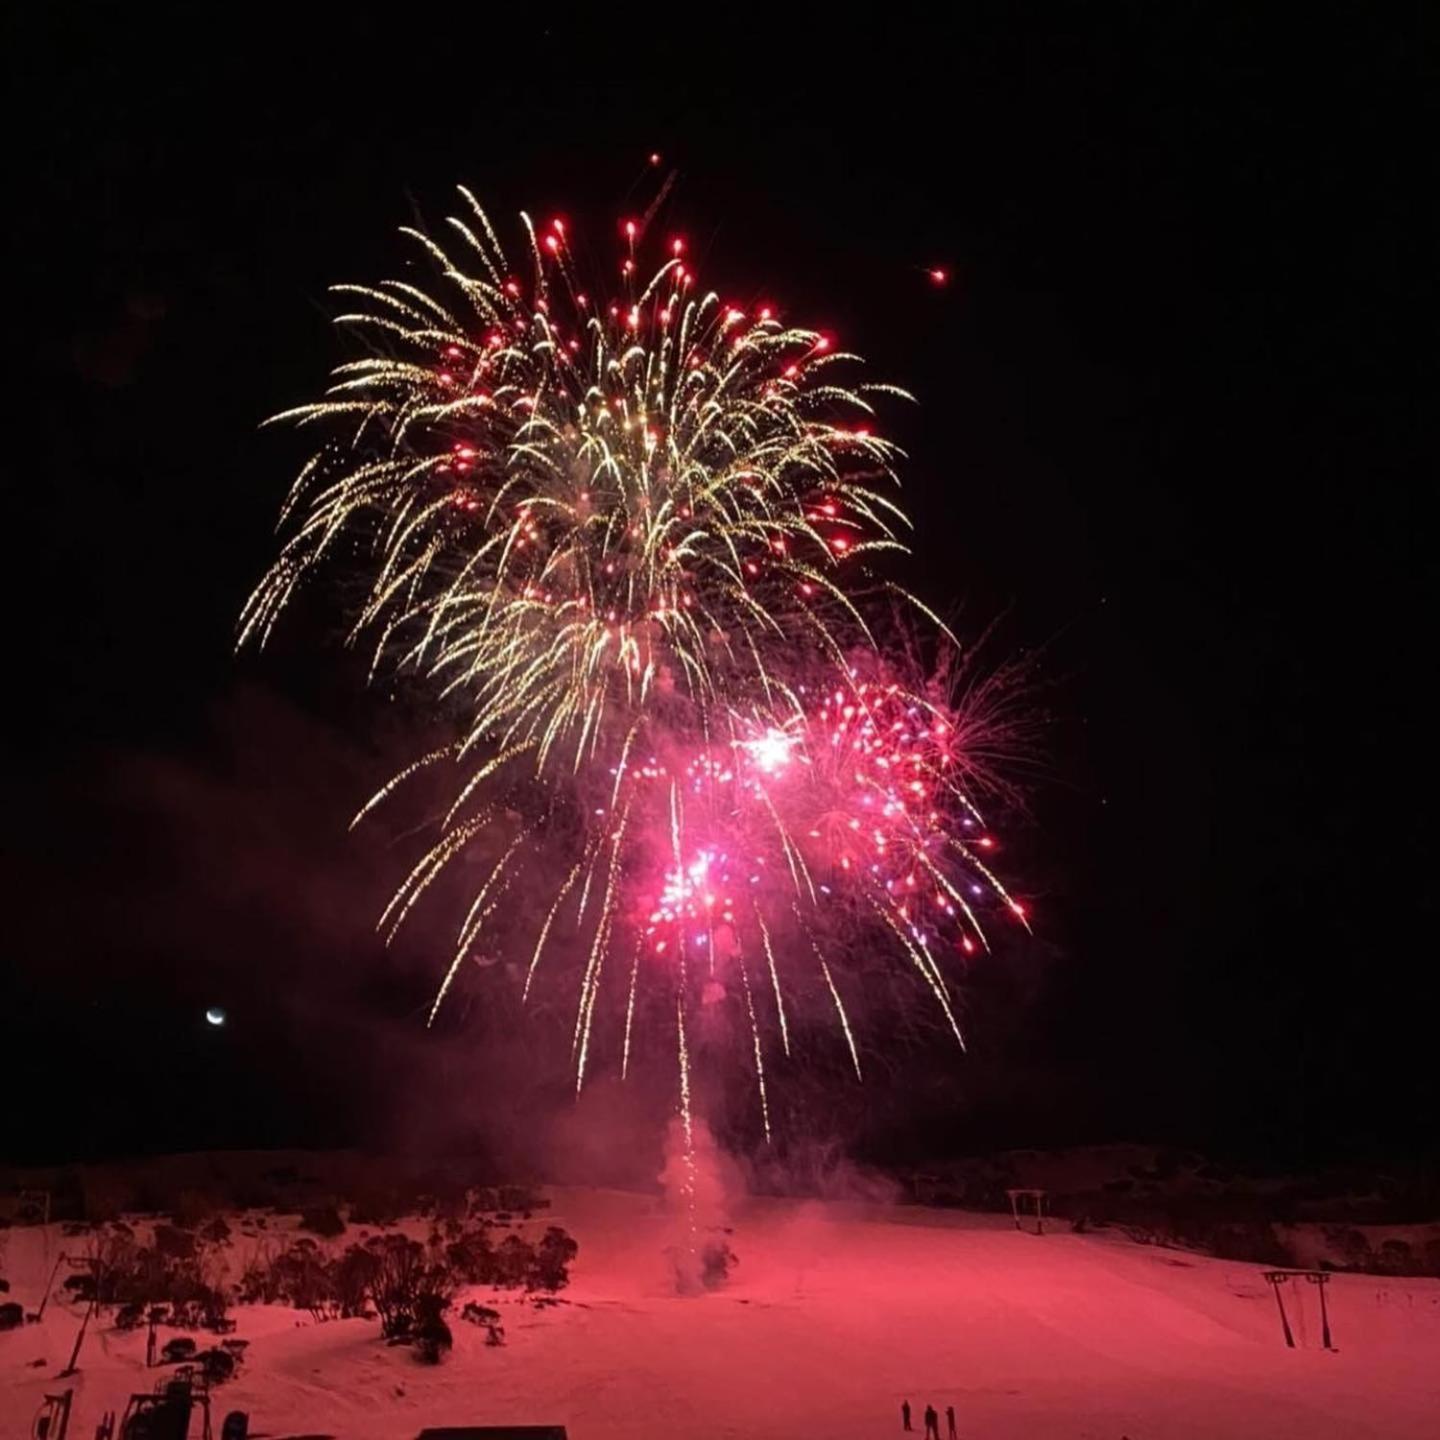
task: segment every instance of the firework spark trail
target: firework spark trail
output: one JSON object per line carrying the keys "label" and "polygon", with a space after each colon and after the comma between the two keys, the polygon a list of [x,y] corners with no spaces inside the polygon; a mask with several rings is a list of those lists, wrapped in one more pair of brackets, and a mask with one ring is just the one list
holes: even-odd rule
{"label": "firework spark trail", "polygon": [[621,1076],[622,1080],[628,1077],[631,1041],[640,959],[643,943],[637,934],[631,969],[627,997],[622,1057]]}
{"label": "firework spark trail", "polygon": [[441,983],[430,1011],[428,1023],[432,1024],[449,989],[467,954],[478,939],[485,920],[491,912],[484,906],[491,889],[507,868],[511,859],[526,837],[524,831],[512,841],[480,888],[461,926],[455,956]]}
{"label": "firework spark trail", "polygon": [[844,1035],[857,1080],[863,1079],[860,1061],[853,1032],[849,1022],[849,1018],[827,962],[818,946],[812,946],[836,1009],[842,1031]]}
{"label": "firework spark trail", "polygon": [[595,1004],[609,936],[614,917],[615,895],[625,830],[629,815],[628,807],[620,816],[618,826],[611,840],[611,854],[600,918],[581,987],[580,1008],[577,1018],[577,1039],[576,1086],[578,1094],[583,1085]]}
{"label": "firework spark trail", "polygon": [[763,1048],[747,968],[742,960],[739,967],[753,1044],[757,1084],[764,1132],[767,1143],[771,1138],[771,1131],[768,1098],[765,1076]]}
{"label": "firework spark trail", "polygon": [[579,877],[584,861],[577,863],[572,869],[556,895],[542,927],[527,972],[522,997],[522,1001],[528,998],[546,941],[561,905]]}
{"label": "firework spark trail", "polygon": [[[785,1061],[801,1058],[800,1031],[828,1007],[859,1078],[862,1040],[841,993],[857,991],[842,968],[876,936],[905,959],[963,1048],[944,951],[990,949],[982,923],[994,909],[1028,922],[980,852],[994,849],[972,792],[987,788],[987,744],[1003,748],[1004,726],[987,722],[988,682],[967,693],[877,650],[874,598],[889,591],[953,644],[934,612],[868,568],[872,556],[899,552],[907,518],[892,496],[900,450],[874,430],[876,402],[905,392],[859,378],[861,361],[767,303],[734,304],[701,287],[679,239],[644,280],[639,227],[628,223],[618,292],[591,285],[566,223],[523,220],[525,264],[513,266],[475,197],[462,189],[465,212],[448,220],[449,241],[406,230],[440,280],[435,292],[407,280],[335,287],[352,308],[338,322],[370,344],[370,353],[337,366],[326,397],[276,417],[327,437],[301,468],[281,513],[287,539],[241,614],[240,642],[262,643],[308,580],[332,571],[358,572],[367,587],[351,618],[350,641],[369,640],[371,677],[416,676],[458,726],[458,739],[406,766],[361,808],[356,824],[420,772],[452,759],[456,778],[435,841],[398,888],[379,920],[388,942],[449,867],[483,849],[490,869],[470,899],[429,1017],[434,1018],[516,873],[554,869],[562,875],[540,923],[520,995],[529,1001],[546,948],[561,948],[578,981],[572,1049],[578,1090],[601,1032],[599,1001],[612,947],[634,946],[623,1000],[622,1075],[632,1068],[641,969],[673,988],[682,1110],[692,1163],[690,991],[733,1005],[749,1032],[761,1124],[771,1129],[762,1028],[774,1024]],[[757,1005],[746,957],[763,953],[773,1004]],[[797,957],[808,945],[820,966],[814,984]]]}
{"label": "firework spark trail", "polygon": [[686,1232],[687,1265],[693,1267],[699,1255],[700,1243],[697,1209],[698,1187],[698,1167],[691,1093],[689,1049],[685,1023],[684,976],[682,966],[681,983],[676,992],[677,1048],[680,1081],[679,1112],[683,1129],[682,1178],[680,1186]]}
{"label": "firework spark trail", "polygon": [[763,942],[773,987],[778,1021],[784,1051],[788,1058],[790,1052],[789,1032],[786,1017],[783,992],[768,928],[757,908],[755,917]]}

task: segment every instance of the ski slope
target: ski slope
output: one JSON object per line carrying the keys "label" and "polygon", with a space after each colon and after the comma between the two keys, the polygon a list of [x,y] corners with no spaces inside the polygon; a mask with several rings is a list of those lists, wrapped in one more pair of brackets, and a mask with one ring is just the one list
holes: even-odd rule
{"label": "ski slope", "polygon": [[[286,1307],[240,1307],[238,1335],[251,1341],[243,1372],[217,1392],[215,1427],[230,1408],[250,1411],[252,1434],[407,1440],[427,1425],[564,1423],[573,1440],[824,1436],[834,1440],[866,1440],[899,1434],[899,1402],[910,1399],[918,1435],[925,1403],[953,1405],[965,1440],[1246,1440],[1403,1440],[1440,1435],[1440,1281],[1336,1274],[1328,1287],[1335,1353],[1322,1350],[1314,1287],[1293,1285],[1288,1300],[1298,1348],[1287,1350],[1263,1268],[1135,1245],[1112,1235],[1021,1234],[1005,1218],[937,1210],[751,1200],[732,1217],[739,1265],[726,1289],[691,1299],[676,1296],[664,1249],[674,1228],[655,1197],[611,1191],[557,1189],[536,1224],[563,1223],[581,1243],[567,1304],[547,1309],[467,1291],[503,1310],[507,1346],[486,1347],[482,1331],[451,1315],[456,1347],[440,1368],[421,1367],[408,1350],[381,1345],[374,1321],[318,1323]],[[58,1382],[79,1324],[79,1309],[52,1299],[43,1323],[0,1334],[0,1437],[23,1437],[44,1391],[75,1386],[71,1440],[90,1440],[101,1412],[155,1381],[143,1368],[145,1336],[93,1325],[74,1379]],[[17,1299],[33,1311],[59,1249],[84,1245],[51,1227],[6,1231],[0,1267]],[[237,1270],[245,1240],[231,1242]]]}

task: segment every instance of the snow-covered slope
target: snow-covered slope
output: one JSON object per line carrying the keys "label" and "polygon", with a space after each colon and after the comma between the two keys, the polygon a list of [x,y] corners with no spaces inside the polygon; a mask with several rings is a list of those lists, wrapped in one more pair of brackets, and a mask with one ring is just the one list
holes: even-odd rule
{"label": "snow-covered slope", "polygon": [[[1018,1234],[1006,1219],[952,1212],[755,1200],[733,1218],[739,1267],[724,1291],[681,1299],[663,1254],[671,1226],[652,1197],[605,1191],[557,1190],[542,1223],[564,1223],[581,1243],[567,1304],[538,1311],[518,1300],[501,1301],[509,1343],[487,1348],[483,1332],[451,1316],[456,1348],[438,1369],[379,1343],[373,1321],[315,1322],[281,1307],[238,1308],[239,1335],[252,1341],[242,1375],[217,1392],[217,1413],[248,1409],[253,1433],[407,1440],[426,1425],[562,1423],[574,1439],[816,1435],[834,1440],[895,1435],[904,1397],[919,1417],[926,1403],[953,1405],[966,1440],[1121,1439],[1399,1439],[1440,1434],[1440,1281],[1335,1275],[1328,1286],[1336,1354],[1322,1351],[1314,1287],[1293,1285],[1288,1300],[1299,1349],[1285,1348],[1274,1299],[1258,1267],[1132,1245],[1108,1236]],[[71,1440],[89,1440],[101,1412],[154,1382],[143,1368],[144,1332],[92,1331],[73,1380],[57,1382],[78,1326],[79,1312],[52,1300],[43,1323],[0,1335],[0,1437],[25,1436],[43,1391],[75,1386]],[[64,1239],[51,1227],[9,1230],[1,1267],[16,1298],[32,1310]]]}

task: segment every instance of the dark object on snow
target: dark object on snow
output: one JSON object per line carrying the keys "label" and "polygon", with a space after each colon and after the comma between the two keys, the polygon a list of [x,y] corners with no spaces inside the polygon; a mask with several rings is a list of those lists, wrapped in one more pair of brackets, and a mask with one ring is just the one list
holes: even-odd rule
{"label": "dark object on snow", "polygon": [[43,1398],[41,1408],[32,1422],[31,1435],[37,1440],[65,1440],[69,1424],[73,1390],[67,1390],[61,1394],[46,1394]]}
{"label": "dark object on snow", "polygon": [[418,1358],[424,1363],[438,1364],[444,1354],[452,1348],[453,1340],[452,1333],[443,1318],[443,1310],[449,1306],[449,1299],[437,1294],[429,1293],[419,1296],[416,1306],[416,1319],[413,1331]]}
{"label": "dark object on snow", "polygon": [[1022,1229],[1022,1200],[1028,1200],[1032,1207],[1032,1212],[1035,1223],[1035,1234],[1043,1236],[1044,1209],[1046,1190],[1037,1188],[1012,1188],[1005,1191],[1010,1201],[1016,1230]]}
{"label": "dark object on snow", "polygon": [[193,1359],[197,1350],[196,1341],[189,1337],[175,1337],[165,1343],[161,1352],[162,1363],[177,1364]]}
{"label": "dark object on snow", "polygon": [[499,1346],[504,1344],[504,1330],[499,1312],[492,1308],[473,1302],[467,1302],[462,1309],[461,1317],[468,1322],[485,1328],[487,1332],[487,1346]]}
{"label": "dark object on snow", "polygon": [[97,1434],[124,1440],[186,1440],[192,1410],[197,1400],[204,1412],[203,1434],[210,1434],[209,1398],[205,1393],[192,1394],[189,1382],[184,1380],[170,1380],[161,1392],[132,1394],[117,1428],[113,1415],[107,1417]]}
{"label": "dark object on snow", "polygon": [[726,1239],[716,1238],[707,1242],[701,1254],[701,1282],[708,1289],[714,1289],[724,1284],[730,1272],[739,1261]]}
{"label": "dark object on snow", "polygon": [[1323,1349],[1334,1351],[1329,1324],[1326,1294],[1330,1275],[1327,1271],[1273,1270],[1264,1273],[1265,1280],[1273,1287],[1282,1323],[1282,1328],[1287,1347],[1296,1348],[1281,1292],[1281,1286],[1292,1280],[1303,1278],[1318,1289],[1321,1315]]}
{"label": "dark object on snow", "polygon": [[92,1298],[86,1310],[77,1334],[70,1358],[65,1368],[59,1372],[60,1377],[64,1378],[76,1373],[78,1358],[92,1317],[97,1311],[99,1304],[98,1298]]}
{"label": "dark object on snow", "polygon": [[0,1331],[18,1328],[24,1324],[24,1314],[22,1305],[15,1302],[7,1302],[0,1305]]}
{"label": "dark object on snow", "polygon": [[224,1349],[212,1348],[198,1354],[195,1359],[200,1366],[208,1384],[212,1386],[223,1383],[233,1377],[236,1367],[236,1357]]}

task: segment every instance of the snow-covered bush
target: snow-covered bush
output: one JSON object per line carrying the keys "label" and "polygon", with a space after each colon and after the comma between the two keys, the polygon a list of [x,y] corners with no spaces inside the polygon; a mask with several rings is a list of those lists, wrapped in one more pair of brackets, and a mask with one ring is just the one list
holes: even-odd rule
{"label": "snow-covered bush", "polygon": [[68,1277],[63,1286],[79,1301],[97,1300],[100,1307],[132,1307],[169,1306],[171,1323],[181,1327],[224,1329],[229,1298],[190,1235],[171,1226],[158,1226],[152,1246],[139,1245],[130,1226],[117,1222],[93,1232],[88,1248],[86,1269]]}
{"label": "snow-covered bush", "polygon": [[413,1336],[420,1311],[437,1314],[448,1306],[453,1296],[456,1277],[445,1256],[429,1257],[421,1244],[401,1234],[373,1238],[365,1247],[377,1261],[376,1271],[371,1283],[370,1294],[381,1320],[382,1333],[388,1340]]}
{"label": "snow-covered bush", "polygon": [[450,1264],[462,1282],[470,1284],[491,1284],[495,1282],[496,1268],[495,1254],[485,1227],[464,1231],[446,1246],[446,1255]]}
{"label": "snow-covered bush", "polygon": [[532,1272],[534,1261],[534,1250],[523,1237],[513,1233],[506,1236],[494,1252],[495,1265],[492,1283],[505,1288],[519,1288],[525,1285]]}
{"label": "snow-covered bush", "polygon": [[309,1237],[299,1239],[273,1259],[266,1284],[266,1299],[284,1299],[296,1308],[308,1310],[318,1318],[324,1318],[334,1297],[329,1259]]}
{"label": "snow-covered bush", "polygon": [[578,1243],[562,1228],[550,1225],[535,1248],[527,1280],[527,1288],[555,1292],[569,1284],[569,1266],[578,1255]]}

